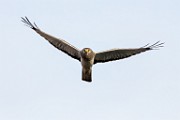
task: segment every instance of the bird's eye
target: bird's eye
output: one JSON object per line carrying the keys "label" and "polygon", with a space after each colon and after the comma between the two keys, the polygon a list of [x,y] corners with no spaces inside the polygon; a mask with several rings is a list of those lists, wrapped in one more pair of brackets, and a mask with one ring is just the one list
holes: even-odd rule
{"label": "bird's eye", "polygon": [[85,52],[88,53],[89,51],[89,49],[85,49]]}

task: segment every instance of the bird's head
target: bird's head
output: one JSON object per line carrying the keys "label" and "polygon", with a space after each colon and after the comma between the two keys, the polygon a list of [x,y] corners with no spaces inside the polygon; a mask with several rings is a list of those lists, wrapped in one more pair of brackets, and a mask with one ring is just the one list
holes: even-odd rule
{"label": "bird's head", "polygon": [[84,48],[83,51],[83,53],[88,54],[89,54],[93,51],[89,48]]}
{"label": "bird's head", "polygon": [[83,50],[82,48],[81,55],[82,57],[87,58],[93,58],[91,57],[95,54],[94,53],[90,48],[84,48]]}

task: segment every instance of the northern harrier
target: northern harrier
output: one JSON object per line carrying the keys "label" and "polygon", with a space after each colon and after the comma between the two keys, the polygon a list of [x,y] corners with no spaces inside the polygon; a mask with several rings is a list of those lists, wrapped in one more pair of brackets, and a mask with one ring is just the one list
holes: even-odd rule
{"label": "northern harrier", "polygon": [[63,52],[67,54],[73,58],[76,59],[81,62],[82,68],[82,80],[89,82],[93,81],[92,80],[91,74],[92,72],[92,66],[97,63],[102,63],[117,60],[129,57],[133,55],[139,54],[139,53],[155,49],[164,46],[161,46],[165,43],[160,43],[159,41],[151,45],[148,44],[143,47],[130,49],[114,49],[101,52],[96,52],[98,53],[93,52],[90,48],[85,48],[81,50],[78,49],[64,40],[63,39],[59,39],[48,34],[40,30],[35,23],[33,24],[29,21],[27,17],[23,18],[22,16],[22,22],[24,22],[24,23],[35,31],[44,38],[55,47]]}

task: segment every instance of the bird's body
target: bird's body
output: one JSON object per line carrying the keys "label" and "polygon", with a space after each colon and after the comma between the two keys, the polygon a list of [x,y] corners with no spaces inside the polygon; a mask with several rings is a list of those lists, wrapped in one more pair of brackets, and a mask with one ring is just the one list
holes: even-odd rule
{"label": "bird's body", "polygon": [[92,76],[91,78],[92,74],[92,67],[94,63],[94,61],[95,53],[89,48],[83,48],[85,49],[81,50],[80,55],[81,55],[81,59],[82,71],[82,80],[84,80],[90,82],[92,81]]}
{"label": "bird's body", "polygon": [[155,49],[155,48],[162,47],[162,43],[163,45],[164,43],[157,42],[152,45],[148,46],[149,44],[143,47],[131,49],[113,49],[101,52],[96,52],[98,53],[93,52],[90,48],[85,48],[81,50],[78,49],[73,46],[64,40],[63,39],[59,39],[48,34],[40,30],[35,23],[33,24],[29,21],[27,17],[23,18],[22,17],[22,22],[24,22],[24,23],[35,31],[44,38],[55,47],[63,52],[67,54],[73,58],[76,59],[81,62],[82,68],[82,80],[89,82],[93,81],[92,80],[92,66],[97,63],[102,63],[117,60],[129,57],[133,55],[139,54],[139,53]]}

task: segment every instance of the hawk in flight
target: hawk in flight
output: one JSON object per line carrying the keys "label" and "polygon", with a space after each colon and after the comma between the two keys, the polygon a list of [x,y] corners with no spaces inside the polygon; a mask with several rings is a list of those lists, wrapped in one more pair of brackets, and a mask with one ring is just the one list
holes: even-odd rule
{"label": "hawk in flight", "polygon": [[22,22],[39,34],[39,35],[43,37],[50,43],[55,47],[63,52],[67,54],[73,58],[76,59],[81,62],[82,68],[82,80],[89,82],[93,81],[92,80],[91,73],[92,75],[92,66],[97,63],[102,63],[117,60],[125,58],[147,51],[155,49],[160,47],[164,47],[161,45],[165,44],[159,41],[151,45],[148,44],[144,46],[139,48],[125,49],[113,49],[101,52],[95,52],[91,50],[93,49],[88,48],[84,48],[81,50],[78,49],[64,40],[52,36],[40,30],[35,23],[33,25],[26,16],[24,19],[22,16]]}

